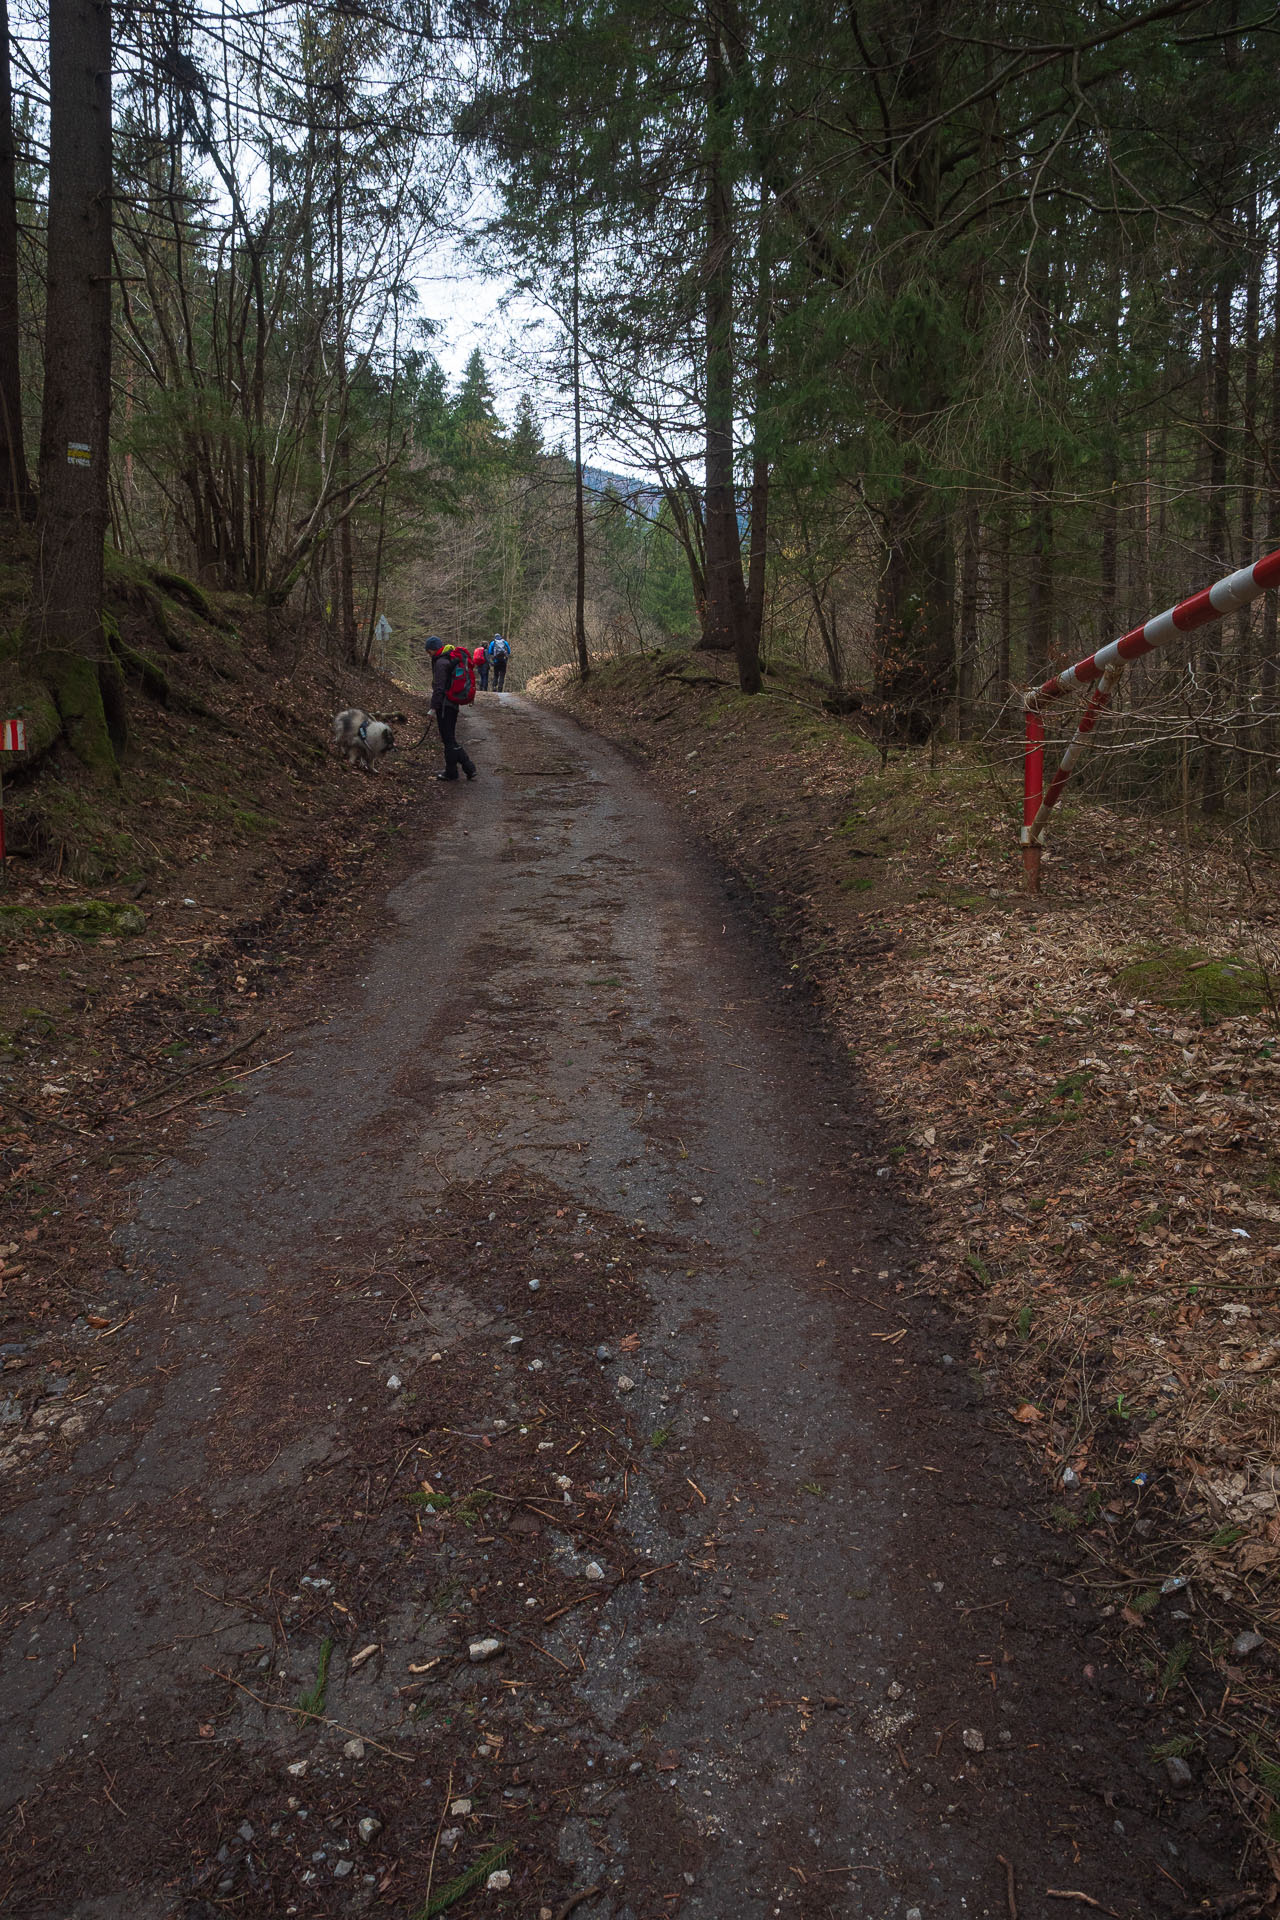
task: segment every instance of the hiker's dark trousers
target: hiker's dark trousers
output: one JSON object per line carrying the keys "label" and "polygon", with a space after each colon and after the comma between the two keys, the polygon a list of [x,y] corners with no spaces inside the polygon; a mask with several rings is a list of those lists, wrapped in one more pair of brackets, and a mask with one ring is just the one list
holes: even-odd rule
{"label": "hiker's dark trousers", "polygon": [[494,692],[503,690],[507,665],[505,660],[495,659],[492,664],[493,688]]}
{"label": "hiker's dark trousers", "polygon": [[489,667],[487,660],[482,660],[475,668],[477,683],[480,691],[488,691]]}
{"label": "hiker's dark trousers", "polygon": [[458,778],[459,766],[469,778],[474,776],[476,769],[465,748],[458,745],[456,735],[459,710],[457,705],[446,698],[442,702],[438,715],[438,729],[445,756],[445,777],[454,780]]}

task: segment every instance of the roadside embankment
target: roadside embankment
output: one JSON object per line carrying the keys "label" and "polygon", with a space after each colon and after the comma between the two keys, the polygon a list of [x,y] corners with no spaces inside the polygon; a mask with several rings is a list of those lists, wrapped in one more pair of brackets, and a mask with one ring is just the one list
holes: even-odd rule
{"label": "roadside embankment", "polygon": [[[289,990],[341,961],[366,932],[371,878],[386,871],[419,788],[422,759],[394,753],[368,778],[335,759],[330,739],[333,712],[354,700],[388,718],[413,702],[382,676],[337,665],[304,626],[115,556],[110,573],[109,617],[120,664],[119,782],[94,782],[59,752],[5,770],[10,853],[0,910],[0,1331],[5,1353],[0,1479],[39,1458],[97,1371],[114,1364],[126,1320],[112,1235],[129,1206],[132,1183],[157,1157],[175,1151],[194,1117],[242,1098],[262,1064],[288,1050]],[[411,746],[423,722],[405,712],[399,744]]]}

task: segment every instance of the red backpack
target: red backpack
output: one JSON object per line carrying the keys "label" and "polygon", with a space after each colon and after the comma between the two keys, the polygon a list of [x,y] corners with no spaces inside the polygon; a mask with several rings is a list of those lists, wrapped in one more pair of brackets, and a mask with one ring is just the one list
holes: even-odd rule
{"label": "red backpack", "polygon": [[451,645],[442,650],[444,657],[450,662],[451,676],[445,691],[445,697],[459,706],[473,702],[475,697],[475,673],[473,661],[468,649]]}

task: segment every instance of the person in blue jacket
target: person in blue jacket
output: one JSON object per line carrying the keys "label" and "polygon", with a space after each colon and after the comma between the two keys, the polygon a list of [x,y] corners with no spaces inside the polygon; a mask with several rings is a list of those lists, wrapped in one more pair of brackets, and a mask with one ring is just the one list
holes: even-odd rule
{"label": "person in blue jacket", "polygon": [[495,634],[486,649],[492,678],[493,691],[499,692],[503,691],[506,672],[511,653],[510,643],[500,634]]}

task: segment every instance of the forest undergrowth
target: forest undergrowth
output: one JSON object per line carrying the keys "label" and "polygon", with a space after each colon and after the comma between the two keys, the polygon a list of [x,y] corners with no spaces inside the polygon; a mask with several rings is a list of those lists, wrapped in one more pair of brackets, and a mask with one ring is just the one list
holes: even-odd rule
{"label": "forest undergrowth", "polygon": [[1038,900],[1021,892],[1017,749],[889,753],[824,711],[816,683],[780,674],[757,700],[739,696],[720,657],[674,652],[602,663],[585,686],[566,672],[542,677],[530,690],[638,755],[775,924],[795,972],[844,1048],[884,1127],[877,1176],[896,1189],[919,1234],[916,1289],[947,1300],[959,1318],[955,1362],[972,1367],[994,1416],[1022,1436],[1042,1518],[1079,1544],[1083,1583],[1121,1653],[1180,1727],[1158,1753],[1175,1781],[1206,1776],[1233,1797],[1275,1873],[1280,1866],[1280,1588],[1280,1110],[1280,867],[1221,832],[1197,834],[1078,795],[1062,812]]}

